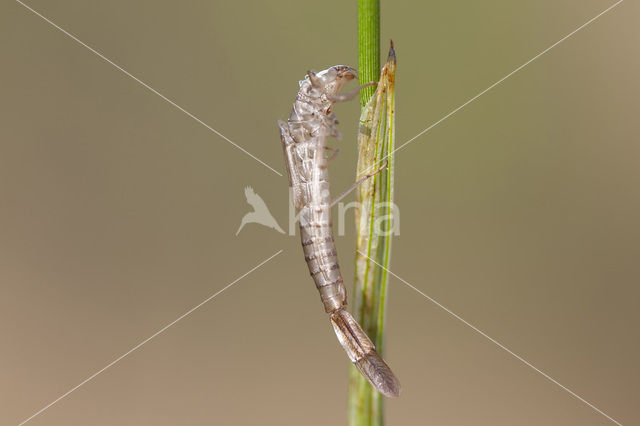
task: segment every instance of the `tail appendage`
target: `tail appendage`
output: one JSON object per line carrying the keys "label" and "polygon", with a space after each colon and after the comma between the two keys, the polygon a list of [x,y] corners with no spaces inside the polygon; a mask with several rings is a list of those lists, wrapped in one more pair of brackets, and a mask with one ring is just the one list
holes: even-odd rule
{"label": "tail appendage", "polygon": [[337,337],[350,359],[362,374],[376,390],[388,397],[398,397],[400,394],[400,383],[391,370],[379,354],[375,351],[375,346],[358,323],[347,311],[340,309],[331,314],[330,319]]}

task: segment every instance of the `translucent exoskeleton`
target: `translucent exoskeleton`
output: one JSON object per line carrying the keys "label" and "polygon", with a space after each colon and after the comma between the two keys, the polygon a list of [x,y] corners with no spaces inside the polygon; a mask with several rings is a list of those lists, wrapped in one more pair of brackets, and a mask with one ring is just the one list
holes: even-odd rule
{"label": "translucent exoskeleton", "polygon": [[329,315],[337,337],[350,359],[376,390],[389,397],[397,397],[401,391],[399,382],[389,367],[376,351],[373,343],[358,323],[346,310],[347,300],[346,289],[340,271],[332,232],[331,213],[331,201],[329,189],[328,163],[330,159],[328,152],[335,151],[327,147],[326,140],[329,136],[339,138],[338,122],[332,110],[334,102],[346,101],[355,97],[359,88],[344,94],[338,93],[344,84],[357,77],[356,71],[348,66],[337,65],[317,73],[310,71],[301,83],[288,122],[278,121],[289,181],[295,207],[299,212],[300,230],[304,256],[321,297],[325,310]]}

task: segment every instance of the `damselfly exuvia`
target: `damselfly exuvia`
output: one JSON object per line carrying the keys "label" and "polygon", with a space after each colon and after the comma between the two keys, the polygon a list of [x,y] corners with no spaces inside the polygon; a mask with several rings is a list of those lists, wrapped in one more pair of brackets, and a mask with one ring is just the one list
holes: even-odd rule
{"label": "damselfly exuvia", "polygon": [[[319,291],[325,310],[329,315],[337,337],[350,359],[376,390],[389,397],[397,397],[400,392],[400,384],[390,368],[375,350],[375,346],[355,319],[346,311],[347,299],[346,289],[339,268],[333,236],[330,210],[332,205],[329,189],[328,163],[338,151],[328,147],[325,140],[329,136],[340,138],[337,128],[338,121],[332,110],[334,103],[353,99],[363,86],[344,94],[338,93],[344,84],[357,77],[356,71],[348,66],[337,65],[317,73],[310,71],[301,83],[288,122],[279,121],[282,143],[294,206],[298,209],[303,252],[311,274]],[[328,158],[327,151],[332,151],[333,155]]]}

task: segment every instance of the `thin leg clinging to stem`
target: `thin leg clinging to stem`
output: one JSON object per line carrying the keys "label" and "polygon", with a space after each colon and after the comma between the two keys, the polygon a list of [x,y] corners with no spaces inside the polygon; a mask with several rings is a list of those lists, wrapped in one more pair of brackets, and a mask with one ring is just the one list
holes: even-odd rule
{"label": "thin leg clinging to stem", "polygon": [[385,160],[383,165],[378,169],[372,172],[367,174],[363,177],[359,179],[353,184],[337,198],[331,202],[330,207],[332,207],[341,200],[354,190],[362,183],[368,179],[372,177],[386,168],[388,164],[387,160]]}
{"label": "thin leg clinging to stem", "polygon": [[339,152],[339,149],[326,146],[325,145],[325,150],[333,152],[332,153],[332,155],[326,159],[326,161],[322,167],[324,168],[328,167],[331,162],[336,158]]}

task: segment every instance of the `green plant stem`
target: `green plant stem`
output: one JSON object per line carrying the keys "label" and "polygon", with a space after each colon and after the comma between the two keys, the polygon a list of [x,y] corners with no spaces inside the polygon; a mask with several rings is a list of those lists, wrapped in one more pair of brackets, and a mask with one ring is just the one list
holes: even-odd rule
{"label": "green plant stem", "polygon": [[[380,80],[377,88],[373,87],[360,91],[361,113],[358,140],[358,178],[380,166],[384,157],[390,165],[383,171],[361,184],[357,192],[358,206],[356,213],[357,238],[356,271],[353,299],[353,312],[355,317],[372,340],[379,353],[383,354],[384,320],[388,275],[385,269],[376,264],[389,268],[391,239],[390,232],[380,235],[389,229],[375,229],[381,224],[380,219],[392,217],[393,185],[393,159],[391,155],[394,141],[394,102],[395,56],[391,56],[381,77],[380,70],[380,35],[379,0],[358,0],[358,38],[359,76],[360,84]],[[382,426],[384,421],[383,410],[383,398],[367,381],[353,365],[350,371],[348,426]]]}
{"label": "green plant stem", "polygon": [[[358,64],[359,80],[360,84],[376,81],[379,77],[380,69],[380,5],[379,0],[358,0]],[[364,107],[375,91],[375,87],[367,87],[360,92],[360,102],[362,107]]]}

